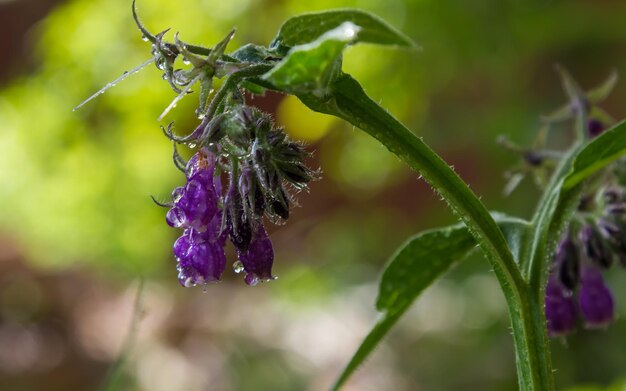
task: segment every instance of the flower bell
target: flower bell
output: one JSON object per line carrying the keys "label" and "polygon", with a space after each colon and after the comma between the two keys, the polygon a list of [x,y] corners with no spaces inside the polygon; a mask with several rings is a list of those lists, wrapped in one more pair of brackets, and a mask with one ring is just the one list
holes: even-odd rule
{"label": "flower bell", "polygon": [[587,267],[583,269],[581,276],[581,286],[578,295],[578,299],[581,312],[585,322],[585,327],[590,328],[599,328],[606,327],[614,318],[615,307],[613,297],[611,292],[605,284],[600,271],[593,267]]}
{"label": "flower bell", "polygon": [[577,321],[577,315],[576,304],[574,298],[568,290],[555,278],[550,278],[546,289],[545,306],[545,311],[547,322],[548,334],[553,337],[565,335],[575,330]]}

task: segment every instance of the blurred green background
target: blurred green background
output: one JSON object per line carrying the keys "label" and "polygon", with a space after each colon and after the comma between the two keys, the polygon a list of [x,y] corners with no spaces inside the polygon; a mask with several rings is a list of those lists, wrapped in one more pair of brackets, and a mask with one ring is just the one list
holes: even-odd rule
{"label": "blurred green background", "polygon": [[[228,269],[221,284],[188,290],[178,286],[171,247],[177,233],[164,223],[164,212],[149,199],[150,194],[163,201],[184,178],[171,164],[171,147],[155,120],[174,95],[154,67],[147,68],[74,113],[72,108],[107,82],[149,58],[149,49],[131,19],[130,0],[0,0],[0,359],[0,390],[95,390],[103,386],[128,334],[139,277],[146,279],[141,316],[129,355],[112,389],[156,391],[229,390],[324,390],[329,386],[376,318],[374,306],[378,273],[393,250],[415,231],[456,221],[440,200],[393,156],[362,133],[333,118],[308,112],[296,99],[272,93],[250,102],[270,112],[293,138],[307,141],[324,176],[298,197],[299,203],[287,225],[269,227],[276,251],[275,281],[252,289]],[[496,145],[497,135],[504,134],[524,146],[531,142],[539,124],[538,117],[565,102],[553,64],[564,64],[586,88],[601,82],[613,68],[626,73],[626,2],[620,0],[484,1],[396,0],[179,0],[139,0],[138,10],[147,27],[156,32],[171,26],[186,41],[211,46],[235,25],[239,29],[230,50],[246,42],[268,44],[284,19],[299,13],[336,7],[357,7],[376,13],[415,39],[424,49],[416,53],[364,45],[349,49],[343,68],[360,79],[367,92],[440,152],[491,208],[528,218],[539,193],[527,179],[511,197],[503,197],[504,170],[518,163],[518,157]],[[350,390],[516,390],[514,360],[504,301],[487,263],[476,255],[429,289],[345,389]],[[626,390],[626,323],[621,318],[606,331],[582,331],[553,345],[558,388],[576,390]],[[178,131],[193,128],[195,97],[187,97],[164,121],[175,120]],[[617,296],[618,314],[626,314],[626,274],[615,268],[608,277]],[[603,107],[618,118],[623,117],[626,88],[622,81]]]}

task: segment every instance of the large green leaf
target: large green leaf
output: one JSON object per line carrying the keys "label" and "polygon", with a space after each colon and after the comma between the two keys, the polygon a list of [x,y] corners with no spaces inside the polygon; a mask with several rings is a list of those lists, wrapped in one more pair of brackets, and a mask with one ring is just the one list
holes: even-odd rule
{"label": "large green leaf", "polygon": [[271,46],[273,47],[282,46],[290,47],[305,44],[315,40],[328,31],[337,27],[346,22],[350,22],[360,27],[361,31],[357,41],[377,44],[416,47],[416,45],[411,39],[376,16],[363,11],[352,9],[340,9],[314,13],[302,14],[288,19],[281,27]]}
{"label": "large green leaf", "polygon": [[572,170],[565,179],[563,189],[571,189],[585,179],[626,154],[626,121],[623,121],[590,142],[580,151],[574,162]]}
{"label": "large green leaf", "polygon": [[264,79],[283,91],[293,93],[311,93],[317,96],[324,96],[329,83],[341,72],[341,55],[346,46],[355,41],[360,33],[361,28],[350,22],[345,22],[337,27],[324,33],[313,42],[293,47],[284,59],[277,64],[273,69],[263,76]]}
{"label": "large green leaf", "polygon": [[[419,295],[453,265],[464,258],[470,251],[476,247],[476,241],[464,225],[456,225],[448,227],[426,231],[411,238],[399,248],[391,258],[385,269],[380,282],[376,308],[383,314],[365,338],[335,384],[333,389],[337,390],[342,385],[383,339],[386,334],[406,311]],[[519,241],[524,238],[529,224],[523,220],[509,217],[499,214],[493,214],[511,245],[519,248]]]}
{"label": "large green leaf", "polygon": [[427,231],[409,239],[392,257],[383,274],[379,288],[379,294],[376,305],[377,309],[384,313],[366,337],[337,381],[333,389],[337,390],[373,350],[396,322],[406,311],[418,295],[456,262],[463,258],[477,244],[464,226],[459,225],[440,229]]}

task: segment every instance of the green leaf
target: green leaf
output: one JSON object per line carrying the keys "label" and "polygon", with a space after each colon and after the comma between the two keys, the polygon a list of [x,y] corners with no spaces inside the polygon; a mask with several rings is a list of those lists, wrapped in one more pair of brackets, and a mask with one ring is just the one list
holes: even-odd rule
{"label": "green leaf", "polygon": [[293,47],[284,59],[262,77],[284,92],[297,93],[312,93],[317,96],[322,96],[326,95],[328,84],[341,72],[341,55],[346,46],[355,40],[360,31],[359,27],[350,22],[346,22],[331,30],[326,32],[313,42]]}
{"label": "green leaf", "polygon": [[[448,227],[426,231],[411,238],[401,246],[391,258],[385,269],[380,282],[376,308],[383,314],[366,337],[336,382],[333,389],[337,390],[363,362],[421,293],[453,265],[462,259],[476,247],[476,241],[464,225],[456,225]],[[493,214],[507,237],[513,244],[525,236],[528,226],[527,221],[498,214]]]}
{"label": "green leaf", "polygon": [[268,61],[268,59],[272,57],[272,53],[265,47],[249,43],[239,48],[230,54],[230,58],[231,57],[241,62],[246,63],[263,63]]}
{"label": "green leaf", "polygon": [[289,19],[282,25],[271,47],[285,46],[290,47],[311,42],[317,39],[325,33],[341,25],[346,22],[350,22],[360,27],[361,31],[356,42],[363,42],[386,45],[394,45],[414,48],[418,46],[411,39],[376,16],[363,11],[352,9],[340,9],[314,13],[309,13],[296,16]]}
{"label": "green leaf", "polygon": [[565,179],[563,188],[569,190],[590,176],[626,154],[626,121],[623,121],[591,141],[580,151],[574,162],[572,170]]}
{"label": "green leaf", "polygon": [[463,258],[470,250],[476,246],[476,242],[468,231],[466,227],[462,225],[431,230],[418,234],[407,241],[392,257],[384,272],[380,283],[379,294],[376,304],[377,309],[390,315],[394,315],[404,311],[424,289],[434,281],[455,262]]}
{"label": "green leaf", "polygon": [[492,212],[491,214],[498,224],[502,232],[515,259],[519,261],[521,257],[521,252],[523,249],[529,233],[530,223],[527,221],[519,218],[513,217],[497,212]]}
{"label": "green leaf", "polygon": [[440,229],[427,231],[409,239],[391,258],[383,274],[379,288],[379,294],[376,305],[377,309],[384,313],[367,336],[342,373],[332,389],[337,390],[348,378],[381,341],[384,336],[405,312],[420,293],[452,266],[453,263],[462,259],[477,244],[464,226],[459,225]]}

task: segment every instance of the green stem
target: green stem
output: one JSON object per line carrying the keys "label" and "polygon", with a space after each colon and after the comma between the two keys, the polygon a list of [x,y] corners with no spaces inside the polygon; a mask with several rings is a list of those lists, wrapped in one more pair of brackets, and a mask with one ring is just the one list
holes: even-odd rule
{"label": "green stem", "polygon": [[547,391],[554,390],[554,382],[552,371],[551,357],[545,324],[544,305],[543,295],[537,293],[526,284],[517,302],[512,295],[507,295],[507,302],[511,319],[515,350],[519,389],[523,391],[531,390],[536,391]]}
{"label": "green stem", "polygon": [[518,373],[520,389],[524,391],[549,391],[554,389],[549,352],[545,349],[546,343],[546,334],[543,319],[542,302],[530,289],[520,272],[501,230],[480,200],[447,164],[419,138],[412,133],[391,115],[368,97],[358,83],[348,75],[342,75],[331,85],[329,95],[324,98],[311,95],[299,95],[300,99],[313,110],[337,116],[360,128],[378,140],[407,164],[421,174],[426,181],[443,197],[464,222],[481,247],[494,270],[507,300],[513,328]]}
{"label": "green stem", "polygon": [[358,83],[351,76],[343,74],[331,86],[330,97],[320,97],[313,95],[299,95],[300,99],[313,110],[337,116],[360,128],[379,141],[417,172],[436,190],[464,222],[482,247],[495,268],[507,284],[514,286],[522,286],[524,282],[503,234],[490,214],[480,200],[446,162],[421,140],[384,109],[368,97]]}

